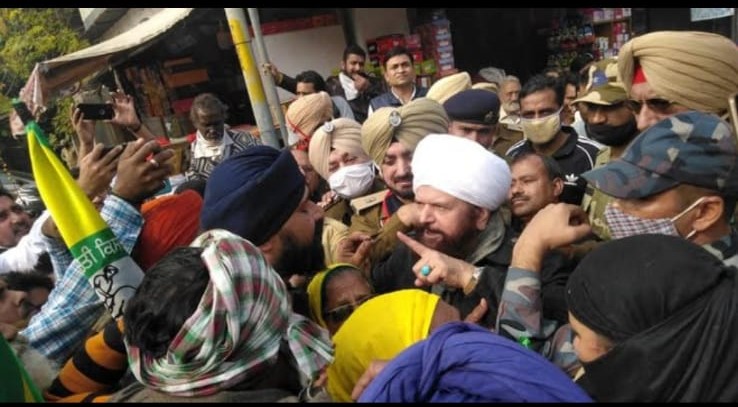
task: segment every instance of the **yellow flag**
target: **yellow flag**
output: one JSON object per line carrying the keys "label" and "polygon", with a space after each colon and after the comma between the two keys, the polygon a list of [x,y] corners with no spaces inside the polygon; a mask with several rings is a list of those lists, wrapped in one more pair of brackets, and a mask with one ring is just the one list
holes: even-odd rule
{"label": "yellow flag", "polygon": [[34,178],[41,197],[55,222],[66,244],[75,258],[83,268],[86,276],[114,318],[121,315],[126,302],[135,292],[143,277],[143,273],[140,268],[130,257],[91,202],[53,151],[46,136],[21,102],[15,102],[14,107],[25,124]]}

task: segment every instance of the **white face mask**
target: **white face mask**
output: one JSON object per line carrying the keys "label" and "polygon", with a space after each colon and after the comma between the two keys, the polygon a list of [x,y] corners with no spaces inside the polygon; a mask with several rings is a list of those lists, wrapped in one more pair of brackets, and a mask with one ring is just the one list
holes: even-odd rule
{"label": "white face mask", "polygon": [[328,180],[330,188],[340,196],[347,199],[352,199],[366,194],[370,189],[373,183],[375,175],[372,162],[356,164],[341,167],[337,171],[330,175]]}
{"label": "white face mask", "polygon": [[563,109],[560,109],[555,113],[545,117],[533,119],[526,119],[522,118],[520,123],[526,138],[534,144],[545,144],[551,141],[561,129],[560,114]]}

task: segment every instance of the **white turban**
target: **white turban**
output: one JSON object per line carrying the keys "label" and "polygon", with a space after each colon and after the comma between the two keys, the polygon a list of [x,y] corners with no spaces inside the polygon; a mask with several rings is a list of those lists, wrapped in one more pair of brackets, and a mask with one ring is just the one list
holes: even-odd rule
{"label": "white turban", "polygon": [[431,134],[422,139],[416,148],[412,159],[413,179],[413,189],[416,194],[419,187],[425,185],[430,186],[473,205],[494,211],[501,206],[506,199],[511,183],[511,175],[508,164],[501,158],[486,149],[476,142],[462,137],[445,134]]}

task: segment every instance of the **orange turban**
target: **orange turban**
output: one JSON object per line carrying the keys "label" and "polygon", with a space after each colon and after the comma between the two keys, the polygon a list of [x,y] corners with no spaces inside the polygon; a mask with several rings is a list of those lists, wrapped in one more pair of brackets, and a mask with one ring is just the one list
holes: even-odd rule
{"label": "orange turban", "polygon": [[180,194],[170,195],[157,198],[143,204],[141,210],[144,222],[135,250],[134,258],[145,272],[148,269],[173,249],[180,246],[188,246],[197,236],[199,225],[199,219],[203,201],[200,195],[192,190],[186,190]]}

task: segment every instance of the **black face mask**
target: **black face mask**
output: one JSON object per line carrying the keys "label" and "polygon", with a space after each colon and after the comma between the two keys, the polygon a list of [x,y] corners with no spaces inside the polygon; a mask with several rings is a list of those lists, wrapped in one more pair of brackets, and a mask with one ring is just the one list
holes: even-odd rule
{"label": "black face mask", "polygon": [[608,146],[621,146],[631,141],[638,133],[636,120],[634,118],[620,126],[585,124],[585,127],[588,137],[598,142]]}

